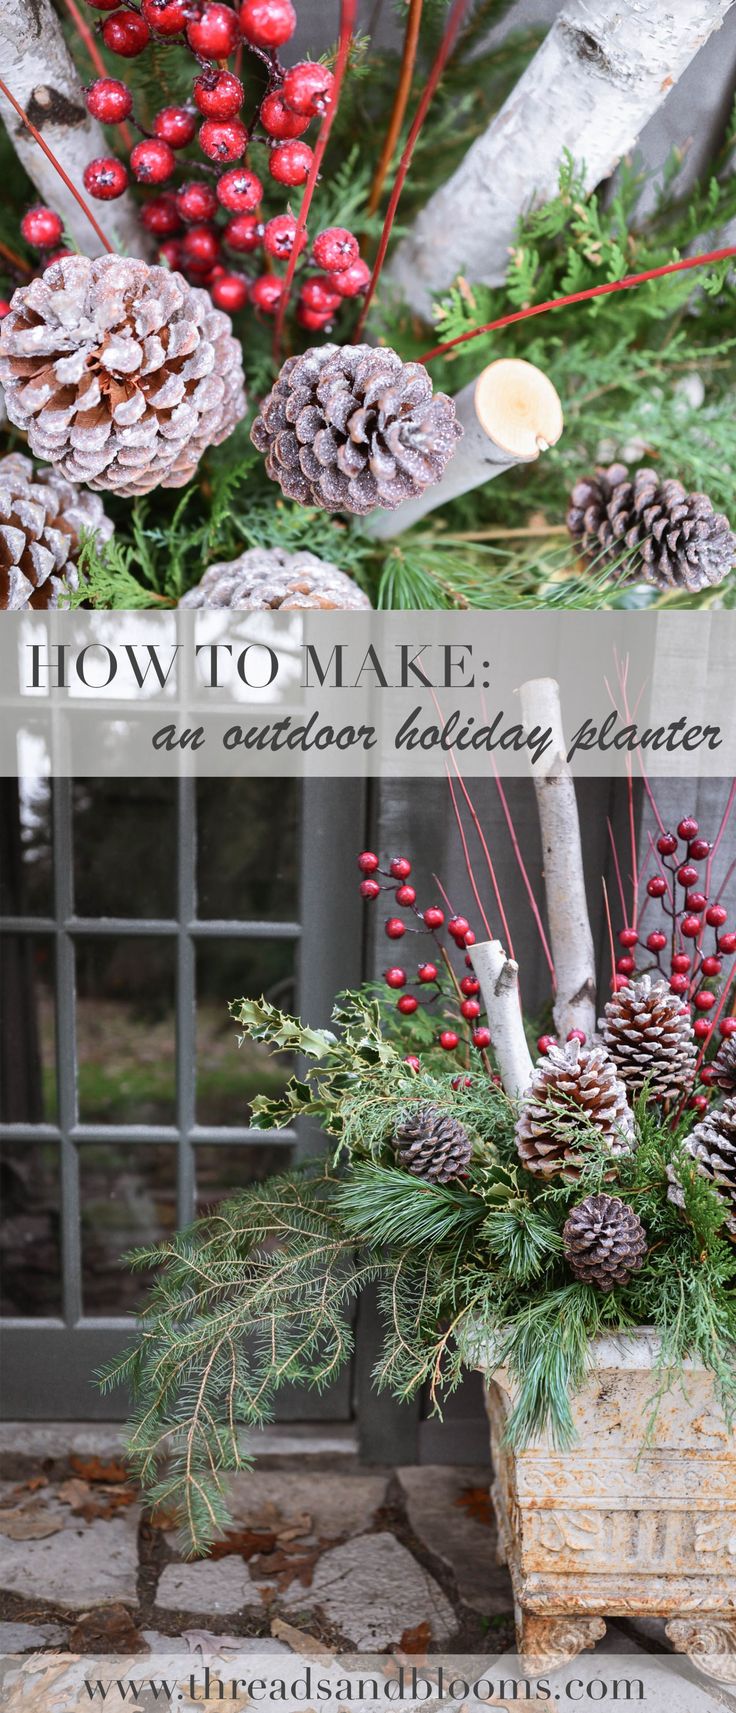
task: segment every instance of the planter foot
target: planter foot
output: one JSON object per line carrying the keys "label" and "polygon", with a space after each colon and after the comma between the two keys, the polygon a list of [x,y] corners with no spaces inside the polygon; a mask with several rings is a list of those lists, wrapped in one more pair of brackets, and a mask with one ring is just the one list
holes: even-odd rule
{"label": "planter foot", "polygon": [[685,1654],[702,1673],[718,1682],[726,1684],[736,1684],[736,1618],[705,1615],[701,1617],[671,1619],[666,1625],[666,1632],[676,1651]]}
{"label": "planter foot", "polygon": [[599,1617],[567,1616],[546,1617],[530,1614],[516,1609],[517,1651],[522,1660],[525,1671],[534,1676],[568,1663],[584,1650],[593,1649],[606,1633],[606,1621]]}

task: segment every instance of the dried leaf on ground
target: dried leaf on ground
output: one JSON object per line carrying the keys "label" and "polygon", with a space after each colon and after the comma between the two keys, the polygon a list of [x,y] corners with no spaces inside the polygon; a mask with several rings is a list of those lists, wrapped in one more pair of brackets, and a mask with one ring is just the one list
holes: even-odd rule
{"label": "dried leaf on ground", "polygon": [[465,1510],[472,1519],[489,1528],[495,1528],[496,1524],[490,1490],[488,1487],[466,1488],[453,1502],[459,1507]]}
{"label": "dried leaf on ground", "polygon": [[59,1499],[70,1506],[73,1514],[82,1516],[85,1521],[104,1520],[136,1502],[136,1490],[130,1486],[97,1484],[93,1486],[78,1477],[72,1477],[57,1490]]}
{"label": "dried leaf on ground", "polygon": [[72,1651],[80,1653],[110,1652],[121,1653],[150,1653],[149,1646],[135,1624],[129,1608],[120,1603],[115,1603],[105,1608],[97,1609],[81,1614],[70,1632],[69,1645]]}
{"label": "dried leaf on ground", "polygon": [[235,1636],[215,1634],[199,1627],[181,1631],[181,1637],[190,1653],[200,1653],[203,1660],[214,1654],[224,1657],[242,1654],[242,1639]]}
{"label": "dried leaf on ground", "polygon": [[212,1545],[209,1552],[209,1558],[220,1559],[227,1556],[239,1554],[246,1562],[260,1554],[267,1555],[273,1552],[276,1545],[276,1537],[273,1533],[261,1532],[246,1527],[228,1530],[224,1537]]}
{"label": "dried leaf on ground", "polygon": [[305,1657],[317,1659],[326,1665],[333,1663],[335,1655],[317,1638],[302,1631],[277,1616],[271,1622],[271,1633],[273,1637],[289,1646],[293,1651]]}
{"label": "dried leaf on ground", "polygon": [[426,1653],[430,1645],[432,1637],[431,1625],[429,1621],[423,1621],[416,1626],[406,1628],[402,1633],[399,1644],[401,1651],[411,1655]]}
{"label": "dried leaf on ground", "polygon": [[306,1589],[311,1586],[315,1566],[326,1549],[335,1543],[331,1541],[320,1541],[315,1548],[308,1552],[280,1550],[254,1558],[251,1562],[251,1574],[256,1580],[275,1579],[280,1592],[284,1592],[298,1579]]}
{"label": "dried leaf on ground", "polygon": [[0,1533],[8,1538],[16,1540],[38,1540],[52,1536],[64,1528],[63,1518],[54,1515],[35,1501],[31,1501],[28,1505],[16,1507],[11,1510],[0,1511]]}
{"label": "dried leaf on ground", "polygon": [[127,1483],[130,1478],[128,1469],[118,1459],[105,1459],[94,1456],[84,1457],[78,1454],[71,1454],[69,1460],[70,1465],[76,1474],[89,1483]]}

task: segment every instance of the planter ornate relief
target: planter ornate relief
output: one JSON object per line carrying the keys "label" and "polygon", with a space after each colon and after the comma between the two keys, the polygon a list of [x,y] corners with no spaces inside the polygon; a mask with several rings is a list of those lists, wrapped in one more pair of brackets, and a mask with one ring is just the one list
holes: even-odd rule
{"label": "planter ornate relief", "polygon": [[603,1638],[606,1615],[662,1616],[675,1649],[688,1655],[700,1670],[721,1683],[736,1683],[736,1436],[728,1430],[711,1375],[697,1364],[688,1364],[684,1378],[663,1395],[649,1444],[642,1443],[658,1380],[653,1371],[658,1350],[654,1336],[644,1330],[628,1338],[597,1341],[590,1376],[571,1404],[578,1439],[568,1451],[557,1450],[546,1435],[519,1452],[504,1444],[506,1425],[513,1402],[513,1383],[508,1373],[481,1362],[489,1377],[487,1393],[495,1474],[493,1493],[502,1556],[509,1565],[516,1600],[518,1652],[537,1672],[568,1661]]}

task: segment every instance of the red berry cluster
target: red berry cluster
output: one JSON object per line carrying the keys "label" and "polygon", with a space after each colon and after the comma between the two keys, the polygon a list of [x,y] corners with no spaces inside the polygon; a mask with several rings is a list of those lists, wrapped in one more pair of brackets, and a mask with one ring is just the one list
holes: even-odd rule
{"label": "red berry cluster", "polygon": [[[360,893],[366,901],[375,901],[382,892],[391,892],[396,905],[414,918],[414,922],[390,914],[383,925],[389,941],[395,942],[412,933],[430,937],[434,941],[433,956],[418,963],[415,977],[411,978],[403,967],[394,964],[384,972],[388,988],[399,994],[395,1009],[404,1017],[412,1017],[419,1009],[442,1008],[436,1043],[446,1052],[455,1052],[463,1042],[483,1053],[491,1044],[490,1030],[480,1021],[482,1008],[478,997],[480,990],[468,952],[475,940],[475,935],[467,919],[459,914],[449,916],[436,904],[422,909],[417,905],[415,888],[410,882],[412,866],[406,857],[394,857],[386,870],[381,868],[378,856],[366,850],[357,859],[361,874]],[[452,966],[448,945],[442,938],[444,929],[454,951],[463,953],[466,973],[458,978]],[[415,1054],[409,1054],[405,1062],[418,1071],[421,1063]],[[450,1007],[457,1015],[457,1027],[453,1027],[450,1018]]]}
{"label": "red berry cluster", "polygon": [[[194,61],[190,99],[185,104],[160,108],[148,133],[135,121],[133,95],[125,82],[111,76],[99,76],[86,91],[88,111],[102,124],[114,126],[130,120],[141,136],[131,149],[127,165],[113,153],[90,160],[82,176],[88,196],[105,202],[121,196],[131,181],[156,193],[141,206],[141,221],[159,242],[161,262],[208,289],[217,306],[232,313],[250,304],[263,315],[276,315],[283,296],[284,278],[273,270],[273,263],[289,263],[298,223],[289,210],[268,219],[260,213],[265,184],[248,160],[253,144],[267,155],[267,172],[273,184],[291,190],[305,185],[315,156],[304,134],[332,103],[335,77],[326,65],[306,60],[285,69],[278,52],[292,38],[298,18],[290,0],[145,0],[88,0],[89,5],[106,15],[99,28],[106,48],[123,59],[138,56],[152,43],[177,43]],[[303,276],[297,308],[298,322],[311,333],[327,329],[343,300],[362,294],[371,278],[353,234],[334,226],[315,235],[310,260],[317,271]],[[62,221],[48,208],[34,208],[24,217],[23,236],[49,260],[62,235]],[[239,56],[244,46],[261,67],[261,92],[250,96],[240,75]],[[246,256],[260,257],[264,271],[245,274],[241,261]],[[193,176],[198,160],[181,156],[191,146],[198,154],[200,176]],[[258,101],[255,117],[246,121],[242,112]],[[298,247],[307,253],[309,241],[305,232]],[[237,53],[236,70],[227,62]]]}

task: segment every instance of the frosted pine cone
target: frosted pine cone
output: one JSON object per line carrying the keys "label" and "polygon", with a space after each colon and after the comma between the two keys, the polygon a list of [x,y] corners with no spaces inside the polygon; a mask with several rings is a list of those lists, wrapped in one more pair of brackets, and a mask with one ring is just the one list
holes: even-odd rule
{"label": "frosted pine cone", "polygon": [[600,1026],[603,1039],[631,1098],[638,1096],[646,1085],[651,1101],[661,1103],[677,1099],[691,1086],[694,1079],[697,1049],[689,1011],[663,980],[646,974],[621,989],[608,1001]]}
{"label": "frosted pine cone", "polygon": [[286,361],[252,428],[251,440],[266,457],[266,471],[287,496],[309,506],[364,515],[377,507],[393,509],[440,479],[462,433],[452,400],[442,393],[434,394],[429,374],[421,364],[404,362],[392,349],[328,344]]}
{"label": "frosted pine cone", "polygon": [[430,1104],[416,1106],[406,1113],[397,1130],[396,1145],[399,1162],[403,1168],[413,1175],[435,1183],[448,1183],[465,1176],[472,1152],[472,1145],[463,1127],[450,1114]]}
{"label": "frosted pine cone", "polygon": [[715,1085],[723,1092],[728,1095],[736,1095],[736,1036],[730,1036],[723,1041],[713,1062],[713,1075]]}
{"label": "frosted pine cone", "polygon": [[641,1268],[647,1252],[646,1232],[636,1212],[619,1198],[604,1193],[591,1196],[573,1208],[563,1228],[563,1240],[565,1257],[577,1279],[608,1292],[617,1285],[626,1285],[633,1274]]}
{"label": "frosted pine cone", "polygon": [[725,515],[717,513],[707,495],[687,492],[679,480],[662,480],[654,469],[640,469],[631,480],[626,465],[614,464],[577,483],[572,492],[567,524],[586,557],[604,566],[622,559],[628,549],[634,555],[621,566],[627,582],[642,578],[662,591],[675,590],[696,593],[722,582],[736,563],[736,538]]}
{"label": "frosted pine cone", "polygon": [[99,546],[108,540],[114,531],[98,497],[67,482],[52,469],[37,469],[28,457],[15,453],[0,459],[0,610],[48,609],[67,604],[68,593],[79,588],[77,565],[82,530],[92,532]]}
{"label": "frosted pine cone", "polygon": [[214,308],[207,292],[189,286],[180,274],[141,261],[106,255],[93,260],[77,255],[62,259],[13,294],[10,310],[0,325],[0,370],[9,418],[26,433],[32,452],[55,465],[66,478],[127,496],[145,493],[157,486],[177,487],[187,483],[205,449],[226,439],[246,411],[241,352],[226,315]]}
{"label": "frosted pine cone", "polygon": [[[736,1240],[736,1095],[727,1098],[722,1107],[706,1114],[684,1143],[684,1147],[695,1162],[699,1173],[710,1182],[727,1209],[725,1227],[730,1237]],[[670,1182],[669,1199],[679,1207],[684,1207],[684,1194],[674,1166],[670,1165],[666,1170]]]}
{"label": "frosted pine cone", "polygon": [[254,549],[245,552],[233,561],[214,564],[206,572],[200,582],[183,597],[179,605],[186,608],[275,609],[370,609],[371,602],[350,576],[329,562],[324,562],[308,551],[289,553],[281,549]]}
{"label": "frosted pine cone", "polygon": [[524,1167],[545,1179],[560,1174],[573,1178],[578,1177],[591,1148],[592,1132],[597,1131],[613,1157],[631,1152],[635,1145],[634,1123],[624,1087],[608,1054],[600,1047],[583,1048],[577,1040],[560,1047],[553,1047],[537,1062],[528,1091],[524,1097],[516,1129],[517,1148]]}

